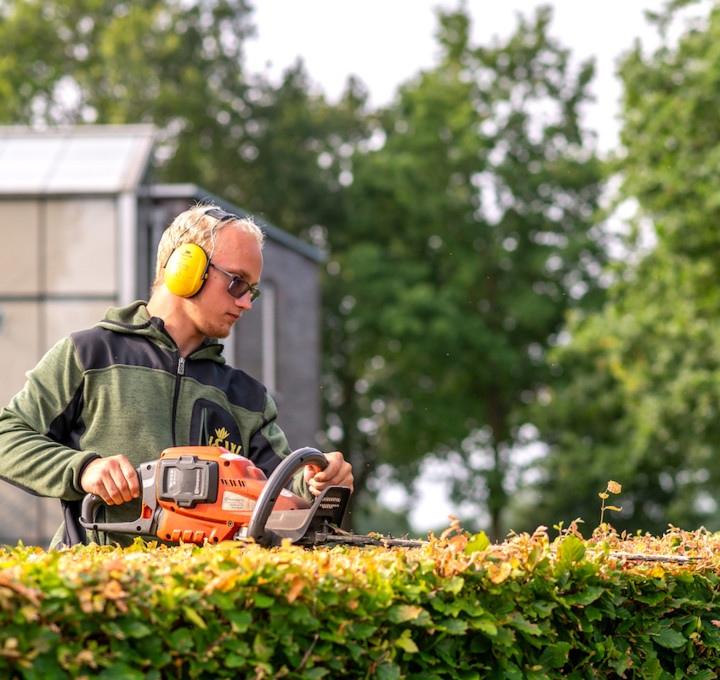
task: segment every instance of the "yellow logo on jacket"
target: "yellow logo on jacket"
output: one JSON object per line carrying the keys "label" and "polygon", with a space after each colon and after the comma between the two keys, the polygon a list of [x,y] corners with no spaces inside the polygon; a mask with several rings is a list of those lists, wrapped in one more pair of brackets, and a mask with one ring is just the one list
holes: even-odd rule
{"label": "yellow logo on jacket", "polygon": [[234,443],[228,440],[229,432],[223,427],[215,430],[215,438],[211,435],[208,442],[208,446],[221,446],[233,453],[239,454],[242,449],[242,445]]}

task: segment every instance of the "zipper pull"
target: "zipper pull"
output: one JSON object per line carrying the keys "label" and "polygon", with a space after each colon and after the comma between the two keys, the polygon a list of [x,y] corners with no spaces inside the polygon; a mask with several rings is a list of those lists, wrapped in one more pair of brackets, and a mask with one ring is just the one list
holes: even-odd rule
{"label": "zipper pull", "polygon": [[180,376],[184,375],[185,371],[185,359],[186,358],[180,357],[178,361],[178,367],[177,371]]}

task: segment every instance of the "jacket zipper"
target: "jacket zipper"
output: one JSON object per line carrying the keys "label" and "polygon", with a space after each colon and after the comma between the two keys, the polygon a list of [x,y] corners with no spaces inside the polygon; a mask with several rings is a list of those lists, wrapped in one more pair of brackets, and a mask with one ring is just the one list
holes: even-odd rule
{"label": "jacket zipper", "polygon": [[176,435],[176,430],[177,412],[181,382],[181,380],[185,373],[185,365],[186,361],[184,357],[179,356],[177,366],[176,379],[173,403],[172,416],[172,438],[173,446],[178,446]]}

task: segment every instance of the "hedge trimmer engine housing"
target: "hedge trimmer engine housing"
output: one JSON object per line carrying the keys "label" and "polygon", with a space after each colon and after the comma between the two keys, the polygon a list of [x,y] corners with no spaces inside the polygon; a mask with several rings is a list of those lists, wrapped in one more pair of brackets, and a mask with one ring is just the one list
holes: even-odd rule
{"label": "hedge trimmer engine housing", "polygon": [[327,543],[346,543],[358,545],[420,545],[417,541],[350,534],[341,529],[351,492],[347,487],[328,487],[311,504],[286,488],[296,472],[307,464],[323,469],[327,466],[327,459],[317,449],[305,448],[295,451],[282,461],[269,478],[247,458],[220,447],[191,446],[167,448],[158,460],[143,464],[137,470],[142,492],[141,513],[137,520],[130,522],[100,522],[96,520],[97,512],[104,504],[100,497],[91,494],[84,498],[80,523],[85,529],[154,536],[169,542],[212,543],[228,540],[252,540],[266,546],[279,546],[285,539],[295,544],[311,546]]}

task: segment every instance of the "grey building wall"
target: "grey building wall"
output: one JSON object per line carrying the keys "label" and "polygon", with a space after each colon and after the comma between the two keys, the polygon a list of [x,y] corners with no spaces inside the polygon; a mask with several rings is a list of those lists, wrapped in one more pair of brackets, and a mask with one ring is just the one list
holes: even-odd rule
{"label": "grey building wall", "polygon": [[236,365],[265,382],[278,405],[280,424],[294,449],[304,446],[317,446],[316,438],[321,419],[321,407],[319,387],[320,365],[320,302],[317,264],[268,239],[264,252],[264,269],[261,288],[263,292],[249,314],[244,314],[238,325],[236,340]]}
{"label": "grey building wall", "polygon": [[[25,383],[25,374],[56,341],[70,332],[97,322],[108,306],[127,302],[135,287],[135,236],[137,229],[138,192],[145,180],[154,137],[154,128],[144,126],[82,126],[38,131],[22,127],[0,127],[0,218],[6,243],[0,255],[0,406],[4,406]],[[8,483],[0,482],[0,543],[47,546],[61,520],[59,500],[36,497]]]}

